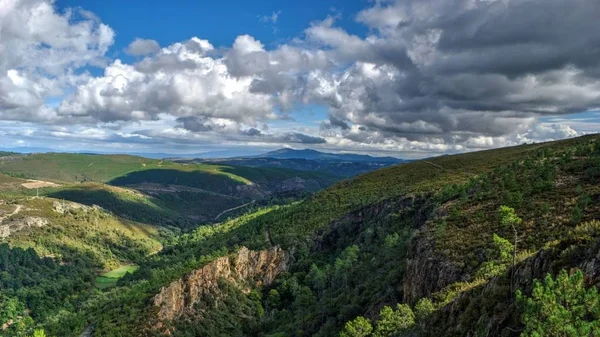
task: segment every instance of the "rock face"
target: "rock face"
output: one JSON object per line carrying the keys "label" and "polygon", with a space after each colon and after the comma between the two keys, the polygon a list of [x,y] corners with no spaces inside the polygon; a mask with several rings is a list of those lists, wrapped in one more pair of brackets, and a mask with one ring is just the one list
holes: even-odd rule
{"label": "rock face", "polygon": [[413,304],[421,298],[429,296],[430,294],[443,288],[451,284],[461,280],[462,270],[436,253],[433,242],[421,232],[414,237],[409,248],[406,272],[403,284],[404,303]]}
{"label": "rock face", "polygon": [[53,204],[53,211],[57,213],[64,214],[79,210],[87,211],[91,209],[92,207],[72,202],[64,202],[54,201]]}
{"label": "rock face", "polygon": [[25,229],[42,227],[48,224],[48,220],[43,218],[37,217],[27,217],[22,219],[17,219],[6,222],[0,226],[0,238],[6,238],[10,236],[10,235],[14,233]]}
{"label": "rock face", "polygon": [[[427,323],[434,328],[422,337],[453,336],[462,336],[469,337],[480,336],[483,330],[486,336],[492,337],[507,336],[519,336],[521,331],[519,324],[521,311],[515,310],[514,294],[510,290],[510,282],[511,268],[503,275],[492,278],[489,282],[483,285],[462,293],[453,299],[451,303],[440,308]],[[600,286],[600,241],[596,239],[592,244],[584,245],[577,241],[562,243],[555,247],[542,250],[516,265],[514,275],[514,289],[521,289],[526,295],[532,290],[534,280],[543,280],[548,273],[555,275],[563,269],[571,272],[578,268],[584,275],[584,282],[586,286]],[[469,317],[478,322],[469,321]]]}
{"label": "rock face", "polygon": [[289,255],[278,246],[262,251],[253,251],[243,246],[234,256],[227,256],[219,258],[162,288],[153,299],[154,306],[158,308],[158,321],[172,320],[198,309],[193,307],[204,294],[218,292],[218,281],[222,279],[233,282],[243,287],[244,291],[250,291],[251,286],[270,285],[278,275],[287,270],[288,266]]}

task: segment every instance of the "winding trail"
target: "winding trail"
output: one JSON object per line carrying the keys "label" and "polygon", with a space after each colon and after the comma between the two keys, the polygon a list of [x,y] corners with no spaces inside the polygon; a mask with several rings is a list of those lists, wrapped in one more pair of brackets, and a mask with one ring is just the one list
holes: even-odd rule
{"label": "winding trail", "polygon": [[222,215],[229,212],[246,206],[252,204],[256,202],[256,200],[254,200],[245,204],[228,209],[225,210],[218,214],[214,219],[215,221],[219,219]]}
{"label": "winding trail", "polygon": [[23,207],[23,205],[21,205],[17,204],[15,210],[11,213],[4,216],[0,216],[0,224],[6,219],[11,217],[19,213]]}

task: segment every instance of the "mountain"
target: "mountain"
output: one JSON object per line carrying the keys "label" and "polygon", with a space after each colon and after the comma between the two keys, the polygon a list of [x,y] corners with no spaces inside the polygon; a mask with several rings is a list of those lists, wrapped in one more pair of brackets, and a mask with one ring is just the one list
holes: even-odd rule
{"label": "mountain", "polygon": [[309,149],[298,150],[285,148],[262,154],[254,157],[264,158],[287,159],[297,159],[316,160],[339,161],[364,162],[393,163],[400,163],[404,160],[392,157],[374,157],[369,155],[349,154],[341,154],[327,153]]}
{"label": "mountain", "polygon": [[[476,336],[556,335],[553,331],[573,330],[573,335],[592,335],[598,320],[600,297],[594,289],[600,276],[600,223],[600,135],[591,135],[573,139],[433,158],[383,168],[338,183],[287,205],[265,205],[215,225],[203,226],[182,235],[168,234],[161,251],[130,259],[121,256],[123,264],[135,262],[137,270],[120,278],[108,289],[99,288],[89,276],[96,268],[84,249],[75,249],[76,238],[68,258],[54,252],[64,248],[51,246],[44,252],[26,249],[40,235],[63,238],[62,225],[51,218],[40,228],[34,224],[18,232],[30,241],[10,241],[2,249],[1,305],[11,322],[2,333],[12,337],[19,325],[43,327],[50,336],[77,336],[84,332],[91,336]],[[94,225],[96,217],[75,213],[67,221],[76,227],[79,220]],[[7,189],[19,187],[19,178],[7,176],[0,181]],[[104,243],[99,235],[80,239],[110,248],[113,242]],[[17,192],[7,190],[0,195],[11,201]],[[40,208],[30,204],[30,211]]]}
{"label": "mountain", "polygon": [[257,167],[274,167],[305,171],[319,172],[336,176],[343,178],[347,178],[373,171],[387,166],[409,162],[409,161],[391,157],[374,157],[366,155],[350,154],[338,154],[326,153],[308,149],[303,150],[283,149],[278,150],[254,156],[212,159],[180,160],[175,160],[179,162],[200,162],[212,164],[217,164]]}
{"label": "mountain", "polygon": [[98,205],[124,218],[147,223],[189,228],[201,223],[212,222],[245,210],[242,205],[254,207],[268,203],[275,203],[293,199],[326,187],[341,179],[325,173],[298,171],[288,169],[198,164],[183,164],[128,155],[71,154],[67,153],[45,153],[39,154],[0,156],[0,172],[17,178],[47,181],[58,186],[41,191],[47,196],[90,205]]}
{"label": "mountain", "polygon": [[176,153],[154,152],[127,152],[119,153],[103,151],[73,151],[61,150],[39,147],[16,147],[14,148],[0,148],[0,153],[5,152],[10,152],[18,154],[41,153],[54,153],[58,152],[63,153],[86,154],[115,155],[130,155],[153,159],[184,158],[190,159],[193,158],[224,158],[237,157],[247,155],[257,155],[261,153],[261,151],[255,150],[227,150],[211,151],[199,153]]}

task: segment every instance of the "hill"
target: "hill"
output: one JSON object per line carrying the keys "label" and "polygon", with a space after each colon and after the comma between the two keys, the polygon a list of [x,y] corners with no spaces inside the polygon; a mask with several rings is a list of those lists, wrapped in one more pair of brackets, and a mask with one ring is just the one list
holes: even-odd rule
{"label": "hill", "polygon": [[[386,168],[338,183],[303,200],[286,205],[265,207],[214,226],[202,227],[167,243],[161,252],[143,259],[135,273],[125,276],[112,291],[81,298],[81,311],[65,310],[58,316],[48,316],[37,321],[51,333],[63,336],[77,335],[88,326],[94,336],[152,335],[195,336],[332,336],[374,330],[377,336],[474,336],[483,331],[490,336],[517,336],[527,329],[536,329],[529,319],[543,303],[532,290],[547,273],[557,278],[561,270],[583,270],[580,286],[593,287],[600,273],[596,260],[600,245],[600,226],[595,220],[600,218],[600,136],[593,135],[574,139],[434,158]],[[593,322],[595,315],[574,313],[581,322]],[[553,287],[547,286],[546,296],[552,295]],[[585,298],[594,299],[593,291]],[[518,248],[514,251],[515,233]]]}
{"label": "hill", "polygon": [[[436,158],[387,168],[337,184],[298,203],[266,209],[182,237],[142,264],[139,270],[101,305],[102,312],[91,310],[85,317],[92,320],[98,335],[109,336],[133,329],[142,335],[167,330],[176,335],[304,335],[329,336],[338,334],[348,322],[360,318],[379,327],[391,309],[391,316],[419,312],[421,323],[398,328],[410,334],[460,336],[474,334],[484,323],[491,335],[514,335],[523,328],[522,311],[511,292],[506,275],[511,275],[510,265],[496,250],[497,242],[510,243],[512,229],[503,225],[499,209],[502,204],[512,207],[523,220],[518,229],[519,247],[513,282],[528,295],[534,279],[547,272],[555,274],[559,268],[583,266],[590,252],[568,260],[552,252],[568,247],[574,252],[593,245],[597,240],[592,221],[600,215],[600,210],[591,200],[597,200],[600,193],[596,184],[600,170],[600,142],[598,135],[576,139]],[[268,277],[251,268],[221,283],[209,286],[207,277],[221,269],[224,255],[242,271],[260,261],[271,261]],[[121,319],[123,304],[132,311]],[[170,302],[169,298],[184,298],[187,303]],[[541,255],[548,263],[537,265]],[[263,277],[257,288],[254,277]],[[285,253],[279,253],[271,247],[281,247]],[[250,251],[237,250],[241,246],[249,247]]]}
{"label": "hill", "polygon": [[192,160],[176,160],[180,162],[201,162],[211,164],[258,167],[271,167],[284,168],[302,171],[306,171],[319,172],[345,178],[351,177],[373,171],[384,167],[401,163],[405,163],[410,161],[391,157],[375,157],[367,155],[349,154],[340,154],[326,153],[308,149],[303,150],[285,149],[278,150],[255,156],[214,159]]}
{"label": "hill", "polygon": [[[324,173],[297,171],[281,168],[261,168],[200,164],[184,164],[126,155],[108,155],[47,153],[40,154],[0,156],[0,172],[14,177],[47,181],[62,184],[60,188],[44,189],[46,195],[91,205],[99,205],[125,218],[156,225],[165,225],[188,228],[203,222],[213,222],[218,215],[229,209],[235,209],[242,205],[272,203],[299,197],[327,186],[341,178]],[[237,212],[223,214],[230,217]]]}
{"label": "hill", "polygon": [[348,154],[343,153],[339,154],[322,152],[310,149],[305,149],[299,150],[287,148],[276,150],[262,154],[254,157],[266,158],[285,159],[296,159],[319,160],[340,161],[363,162],[395,163],[403,162],[402,159],[391,157],[376,157],[368,155]]}

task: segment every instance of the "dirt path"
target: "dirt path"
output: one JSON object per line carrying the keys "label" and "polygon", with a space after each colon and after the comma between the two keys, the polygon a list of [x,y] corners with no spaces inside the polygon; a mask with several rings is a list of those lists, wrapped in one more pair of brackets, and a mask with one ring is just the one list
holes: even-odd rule
{"label": "dirt path", "polygon": [[19,213],[23,207],[23,205],[16,205],[16,207],[14,211],[12,213],[4,215],[5,216],[0,216],[0,224],[5,220]]}
{"label": "dirt path", "polygon": [[225,210],[217,215],[214,219],[215,221],[219,219],[222,215],[229,212],[246,206],[252,204],[256,202],[255,200],[251,201],[251,202],[238,206]]}
{"label": "dirt path", "polygon": [[16,205],[16,206],[15,210],[10,214],[6,216],[9,217],[15,215],[19,213],[23,207],[23,205]]}

